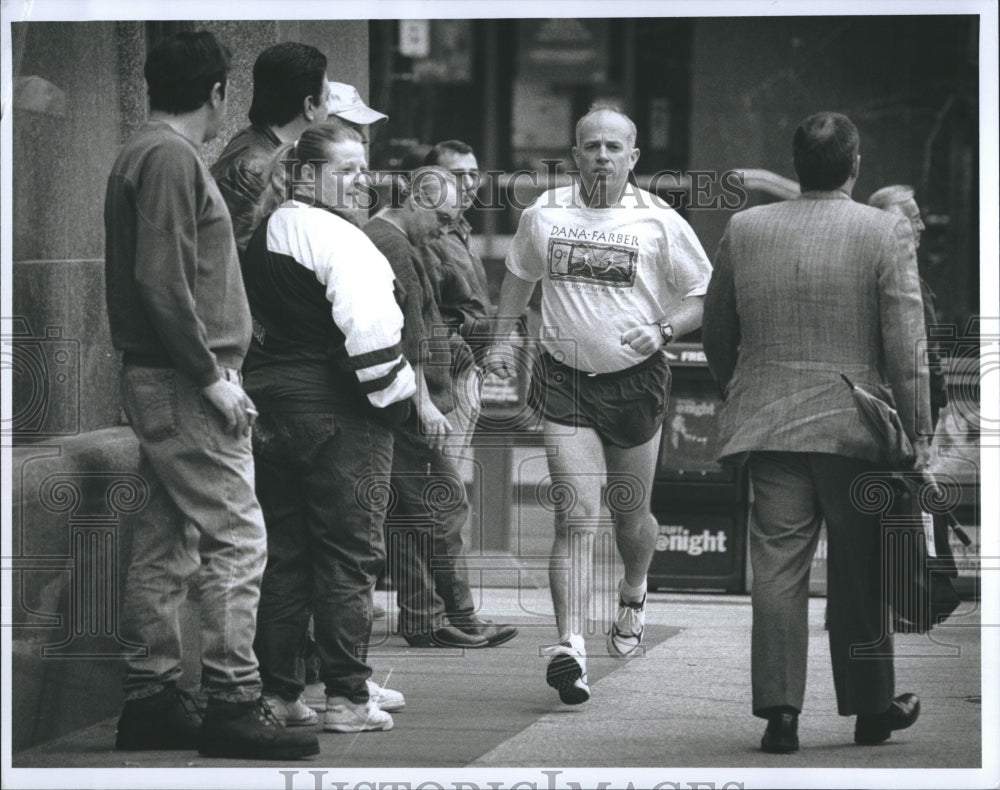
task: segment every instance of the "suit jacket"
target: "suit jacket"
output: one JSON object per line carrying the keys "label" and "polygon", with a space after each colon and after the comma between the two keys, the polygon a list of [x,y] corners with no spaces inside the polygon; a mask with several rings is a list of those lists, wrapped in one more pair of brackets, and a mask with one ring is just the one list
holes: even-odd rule
{"label": "suit jacket", "polygon": [[919,278],[908,220],[852,201],[844,192],[805,192],[796,199],[750,209],[732,216],[720,244],[704,307],[702,337],[710,368],[726,397],[719,416],[719,458],[737,460],[754,450],[832,453],[879,462],[879,441],[860,419],[851,392],[839,375],[842,371],[858,385],[890,387],[909,438],[930,434],[927,367],[924,358],[924,325]]}

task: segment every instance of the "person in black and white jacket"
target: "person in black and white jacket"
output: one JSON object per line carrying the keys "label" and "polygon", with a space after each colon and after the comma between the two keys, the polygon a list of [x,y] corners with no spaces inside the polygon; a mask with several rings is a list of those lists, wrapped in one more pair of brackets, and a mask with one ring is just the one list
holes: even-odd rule
{"label": "person in black and white jacket", "polygon": [[276,154],[272,180],[259,208],[263,218],[248,245],[243,273],[255,331],[244,369],[246,386],[261,411],[253,437],[257,489],[268,531],[268,560],[263,580],[255,648],[260,662],[265,697],[287,726],[315,724],[317,716],[302,700],[308,620],[312,615],[326,697],[324,731],[391,730],[394,721],[385,709],[403,707],[402,695],[373,683],[366,653],[371,633],[373,584],[385,561],[383,522],[393,448],[392,424],[406,419],[415,387],[414,371],[401,352],[403,317],[394,295],[394,274],[388,262],[351,219],[364,189],[365,151],[360,132],[332,118],[312,126]]}

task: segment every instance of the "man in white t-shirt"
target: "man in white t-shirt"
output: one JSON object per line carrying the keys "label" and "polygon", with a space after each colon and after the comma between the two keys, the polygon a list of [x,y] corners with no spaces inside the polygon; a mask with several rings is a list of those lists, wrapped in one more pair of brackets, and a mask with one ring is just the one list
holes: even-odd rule
{"label": "man in white t-shirt", "polygon": [[[641,652],[647,575],[659,529],[650,511],[650,497],[671,376],[662,348],[674,338],[698,329],[711,268],[700,242],[685,221],[659,199],[629,183],[629,175],[638,158],[635,124],[617,108],[597,105],[578,121],[573,155],[580,175],[573,185],[544,193],[522,216],[506,260],[507,272],[501,290],[497,329],[506,338],[539,280],[542,284],[541,355],[533,373],[529,401],[543,416],[550,476],[550,499],[556,510],[554,542],[550,562],[550,585],[560,639],[551,649],[546,678],[565,704],[579,704],[590,698],[583,636],[590,594],[592,558],[606,477],[605,502],[613,514],[616,544],[624,565],[616,616],[607,639],[610,654],[625,659]],[[506,378],[514,371],[514,353],[508,345],[492,346],[486,358],[487,370]]]}

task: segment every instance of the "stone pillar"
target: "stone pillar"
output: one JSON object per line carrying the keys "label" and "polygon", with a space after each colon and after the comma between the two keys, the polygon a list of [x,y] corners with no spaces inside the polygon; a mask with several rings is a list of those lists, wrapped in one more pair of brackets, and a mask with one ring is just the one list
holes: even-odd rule
{"label": "stone pillar", "polygon": [[[137,97],[135,74],[120,71],[138,65],[141,82],[141,23],[15,23],[13,63],[19,64],[14,77],[12,126],[13,314],[20,319],[13,334],[11,355],[27,364],[26,354],[49,364],[66,349],[74,356],[69,367],[50,364],[41,378],[13,375],[14,413],[31,414],[33,419],[12,426],[18,439],[69,435],[118,423],[117,357],[111,346],[104,300],[103,261],[104,250],[103,201],[106,181],[126,124],[133,127],[135,115],[145,116],[145,90]],[[126,97],[142,101],[137,109],[126,108]],[[73,378],[57,380],[56,376],[69,369]],[[67,402],[66,394],[79,395]]]}

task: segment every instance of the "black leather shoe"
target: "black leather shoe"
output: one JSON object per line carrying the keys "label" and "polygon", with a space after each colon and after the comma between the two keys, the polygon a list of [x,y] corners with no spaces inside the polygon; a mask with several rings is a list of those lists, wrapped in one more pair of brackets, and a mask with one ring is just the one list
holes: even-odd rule
{"label": "black leather shoe", "polygon": [[854,740],[857,745],[877,745],[887,740],[890,736],[892,731],[905,729],[913,725],[919,717],[920,711],[920,702],[917,696],[911,693],[907,693],[896,697],[887,710],[877,714],[861,714],[857,715]]}
{"label": "black leather shoe", "polygon": [[199,753],[204,756],[243,759],[285,760],[313,756],[319,753],[319,743],[315,732],[301,728],[286,728],[275,716],[268,705],[262,698],[247,702],[227,702],[210,698],[203,720],[199,740]]}
{"label": "black leather shoe", "polygon": [[768,724],[761,741],[761,750],[768,753],[783,754],[793,753],[799,751],[799,741],[797,733],[798,713],[787,711],[782,712],[773,714],[768,717]]}
{"label": "black leather shoe", "polygon": [[452,626],[469,635],[486,638],[488,646],[496,646],[504,643],[512,639],[518,634],[518,630],[515,626],[504,624],[495,624],[490,621],[482,620],[474,616],[452,618]]}
{"label": "black leather shoe", "polygon": [[199,709],[191,695],[171,684],[153,696],[125,702],[117,727],[115,748],[121,750],[193,750],[197,748],[202,721]]}
{"label": "black leather shoe", "polygon": [[466,633],[452,626],[441,626],[429,634],[403,634],[405,641],[412,647],[421,647],[482,648],[490,646],[485,636]]}

